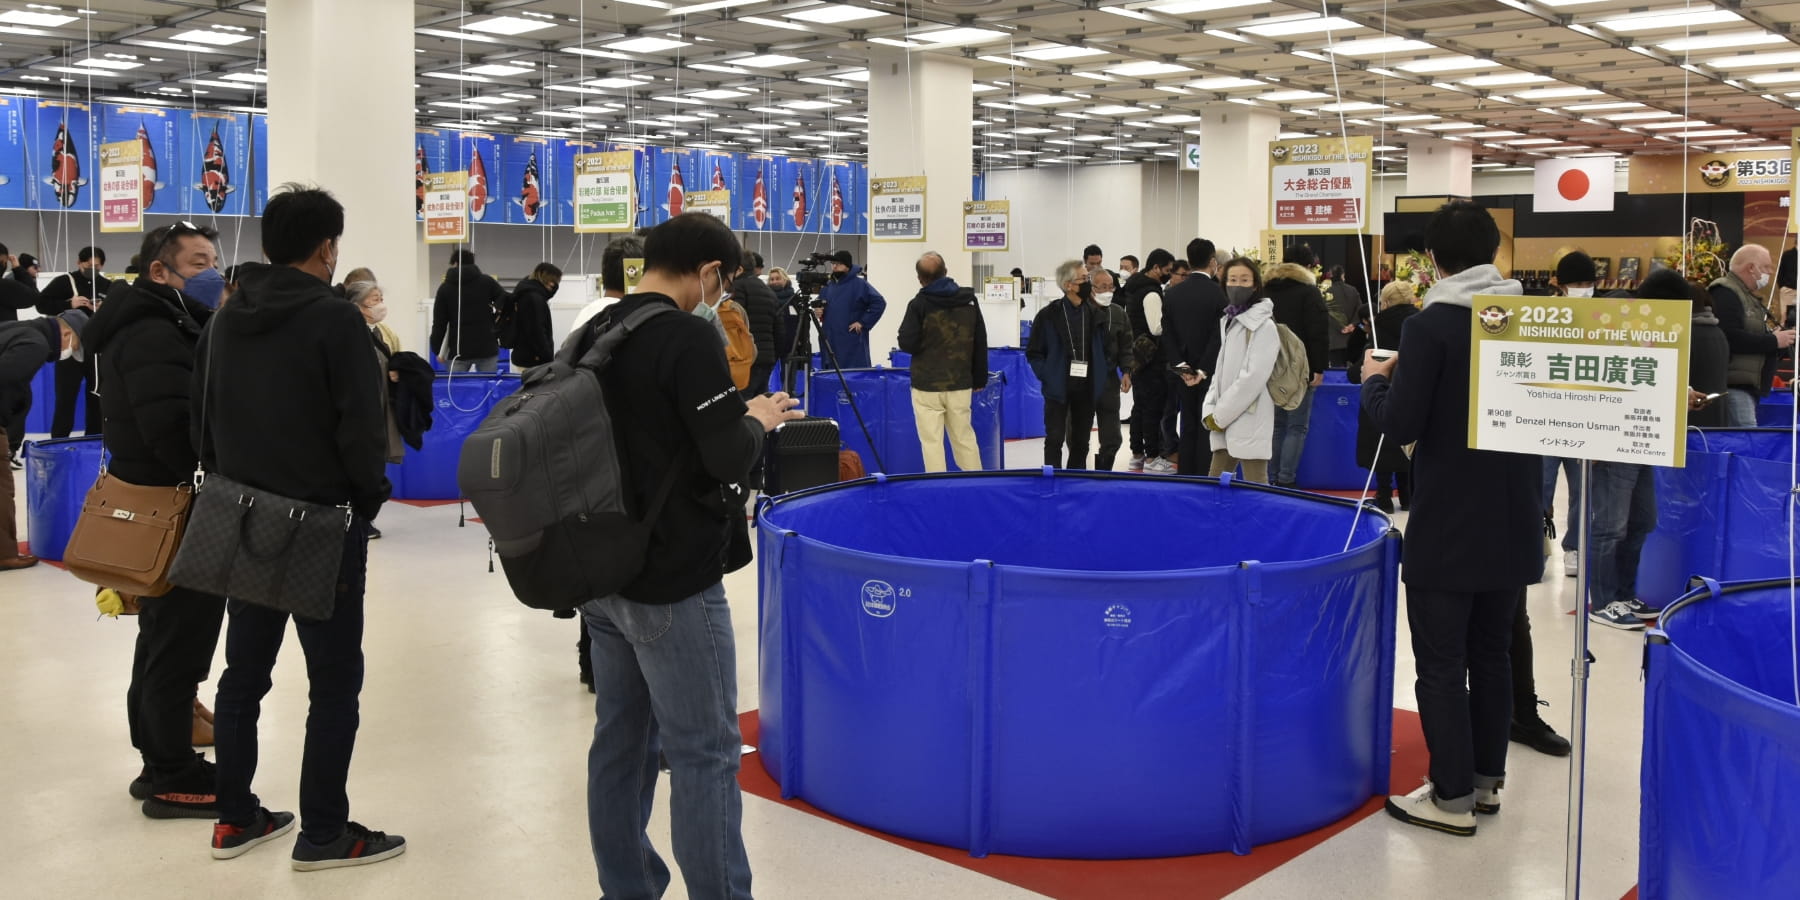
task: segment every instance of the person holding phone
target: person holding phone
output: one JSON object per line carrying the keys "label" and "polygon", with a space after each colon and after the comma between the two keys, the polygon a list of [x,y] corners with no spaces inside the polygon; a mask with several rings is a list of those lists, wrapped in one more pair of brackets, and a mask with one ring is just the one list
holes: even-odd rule
{"label": "person holding phone", "polygon": [[[1278,359],[1281,343],[1274,319],[1274,303],[1263,290],[1260,269],[1254,261],[1240,257],[1226,264],[1226,291],[1229,302],[1220,324],[1221,337],[1217,368],[1201,406],[1202,423],[1210,434],[1212,461],[1209,474],[1215,477],[1238,469],[1241,464],[1246,481],[1268,483],[1277,409],[1266,385]],[[1176,373],[1189,388],[1199,384],[1198,372]]]}
{"label": "person holding phone", "polygon": [[[101,248],[90,246],[79,250],[77,269],[55,278],[39,295],[37,308],[44,316],[55,316],[72,309],[81,310],[92,316],[113,285],[101,272],[107,257]],[[55,372],[55,402],[51,432],[53,438],[66,438],[73,432],[76,418],[75,407],[79,398],[86,392],[87,398],[84,420],[84,433],[91,436],[101,434],[103,418],[98,396],[92,393],[95,380],[94,360],[70,360],[57,361]]]}

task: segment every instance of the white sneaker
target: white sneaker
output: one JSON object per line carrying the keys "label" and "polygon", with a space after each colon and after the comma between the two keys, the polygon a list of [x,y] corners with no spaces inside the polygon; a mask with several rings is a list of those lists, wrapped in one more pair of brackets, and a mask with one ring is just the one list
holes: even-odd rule
{"label": "white sneaker", "polygon": [[1391,816],[1405,823],[1460,836],[1475,836],[1477,828],[1474,812],[1455,813],[1441,809],[1433,799],[1434,787],[1428,780],[1421,788],[1403,796],[1389,796],[1385,806]]}
{"label": "white sneaker", "polygon": [[1146,460],[1144,468],[1145,473],[1160,474],[1173,474],[1177,472],[1177,466],[1161,456]]}
{"label": "white sneaker", "polygon": [[1570,577],[1577,577],[1579,574],[1579,551],[1568,551],[1565,553],[1564,568],[1565,576]]}
{"label": "white sneaker", "polygon": [[1475,793],[1474,813],[1484,815],[1494,815],[1500,811],[1500,785],[1489,788],[1477,787]]}
{"label": "white sneaker", "polygon": [[1145,469],[1146,461],[1146,457],[1142,455],[1133,455],[1128,465],[1128,471],[1142,473]]}

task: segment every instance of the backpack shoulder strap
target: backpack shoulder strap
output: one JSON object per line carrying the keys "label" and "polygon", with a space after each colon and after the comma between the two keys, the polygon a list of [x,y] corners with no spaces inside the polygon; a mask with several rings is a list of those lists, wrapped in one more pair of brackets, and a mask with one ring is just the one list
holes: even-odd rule
{"label": "backpack shoulder strap", "polygon": [[639,308],[619,322],[612,322],[609,317],[603,321],[600,316],[588,327],[601,329],[597,338],[588,350],[577,360],[573,358],[579,342],[572,341],[563,348],[570,356],[563,361],[577,367],[601,371],[608,365],[620,346],[647,322],[660,315],[680,313],[679,309],[658,304]]}

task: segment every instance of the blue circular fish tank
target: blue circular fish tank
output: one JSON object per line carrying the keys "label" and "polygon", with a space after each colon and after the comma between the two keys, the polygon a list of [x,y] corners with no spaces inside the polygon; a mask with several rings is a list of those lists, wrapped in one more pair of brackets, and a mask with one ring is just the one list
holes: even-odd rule
{"label": "blue circular fish tank", "polygon": [[1236,851],[1310,832],[1344,817],[1389,788],[1399,536],[1386,517],[1347,501],[1225,480],[1016,469],[1003,472],[871,478],[765,499],[759,509],[761,761],[788,797],[885,833],[986,854],[1110,860]]}
{"label": "blue circular fish tank", "polygon": [[1639,870],[1640,896],[1648,900],[1695,897],[1792,897],[1800,883],[1800,831],[1791,814],[1800,802],[1800,713],[1795,690],[1795,598],[1786,577],[1776,580],[1721,583],[1707,579],[1664,611],[1660,625],[1647,635]]}

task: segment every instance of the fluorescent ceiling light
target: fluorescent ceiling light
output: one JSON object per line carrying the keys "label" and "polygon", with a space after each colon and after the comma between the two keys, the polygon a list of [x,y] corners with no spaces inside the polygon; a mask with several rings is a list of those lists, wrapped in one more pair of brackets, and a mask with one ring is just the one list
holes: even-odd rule
{"label": "fluorescent ceiling light", "polygon": [[1377,121],[1388,123],[1401,123],[1410,122],[1433,121],[1438,120],[1440,116],[1429,114],[1403,114],[1397,115],[1378,117]]}
{"label": "fluorescent ceiling light", "polygon": [[869,73],[867,69],[862,69],[835,75],[830,77],[845,81],[851,81],[868,82],[870,77]]}
{"label": "fluorescent ceiling light", "polygon": [[792,100],[782,104],[785,108],[797,110],[813,110],[831,108],[837,105],[829,102],[813,100]]}
{"label": "fluorescent ceiling light", "polygon": [[1361,29],[1363,26],[1344,18],[1333,16],[1324,17],[1312,16],[1304,19],[1294,19],[1258,25],[1253,24],[1240,27],[1240,30],[1265,37],[1288,36],[1330,31],[1344,31]]}
{"label": "fluorescent ceiling light", "polygon": [[259,84],[267,83],[268,79],[266,74],[251,72],[236,72],[223,75],[222,78],[226,80],[247,82]]}
{"label": "fluorescent ceiling light", "polygon": [[1188,114],[1173,114],[1153,118],[1151,121],[1157,124],[1171,125],[1186,124],[1190,124],[1202,121],[1202,117],[1198,115]]}
{"label": "fluorescent ceiling light", "polygon": [[1766,66],[1782,66],[1800,63],[1800,52],[1782,52],[1776,53],[1754,54],[1720,58],[1701,61],[1700,64],[1710,68],[1723,70],[1728,69],[1751,68]]}
{"label": "fluorescent ceiling light", "polygon": [[610,59],[626,60],[631,58],[626,55],[609,51],[583,47],[569,47],[563,49],[562,52],[578,55]]}
{"label": "fluorescent ceiling light", "polygon": [[625,77],[613,77],[594,79],[583,82],[587,86],[610,89],[620,89],[635,88],[652,82],[651,78],[632,76]]}
{"label": "fluorescent ceiling light", "polygon": [[881,11],[863,8],[842,3],[827,3],[794,12],[784,13],[786,17],[814,23],[831,24],[880,17],[888,14]]}
{"label": "fluorescent ceiling light", "polygon": [[490,83],[490,79],[481,76],[450,72],[424,72],[419,74],[423,77],[467,82],[484,83]]}
{"label": "fluorescent ceiling light", "polygon": [[690,42],[661,37],[642,36],[618,41],[605,45],[607,49],[624,52],[649,53],[689,46]]}
{"label": "fluorescent ceiling light", "polygon": [[1190,67],[1182,65],[1157,61],[1137,61],[1109,67],[1105,71],[1111,74],[1126,77],[1142,77],[1193,71]]}
{"label": "fluorescent ceiling light", "polygon": [[809,32],[813,30],[806,26],[788,22],[755,16],[743,16],[736,21],[759,25],[766,27],[788,30]]}
{"label": "fluorescent ceiling light", "polygon": [[1433,44],[1408,38],[1383,37],[1333,44],[1326,48],[1326,52],[1340,56],[1365,56],[1433,49]]}
{"label": "fluorescent ceiling light", "polygon": [[482,21],[461,25],[464,29],[494,34],[513,36],[556,26],[556,22],[507,16],[499,16]]}
{"label": "fluorescent ceiling light", "polygon": [[652,98],[657,101],[689,105],[700,105],[701,101],[693,98],[675,95],[665,95]]}
{"label": "fluorescent ceiling light", "polygon": [[1758,84],[1780,84],[1800,81],[1800,73],[1788,72],[1780,73],[1767,73],[1751,76],[1746,80]]}
{"label": "fluorescent ceiling light", "polygon": [[1497,61],[1479,58],[1467,55],[1419,60],[1398,64],[1395,68],[1410,73],[1434,73],[1491,68],[1500,66]]}
{"label": "fluorescent ceiling light", "polygon": [[510,76],[526,74],[533,72],[534,68],[500,64],[483,64],[463,69],[467,74],[498,76]]}
{"label": "fluorescent ceiling light", "polygon": [[767,68],[796,65],[809,62],[806,58],[797,57],[778,54],[765,54],[729,60],[731,64],[756,68]]}
{"label": "fluorescent ceiling light", "polygon": [[1385,109],[1386,105],[1377,103],[1358,101],[1345,102],[1323,105],[1317,108],[1320,112],[1337,113],[1364,112]]}
{"label": "fluorescent ceiling light", "polygon": [[1472,139],[1485,140],[1506,137],[1515,137],[1520,135],[1520,132],[1507,130],[1497,130],[1478,133],[1473,133],[1462,136]]}
{"label": "fluorescent ceiling light", "polygon": [[233,33],[207,29],[195,29],[175,35],[172,39],[176,41],[205,44],[219,46],[230,46],[249,41],[253,39],[250,35]]}
{"label": "fluorescent ceiling light", "polygon": [[1256,79],[1226,76],[1220,76],[1188,82],[1187,86],[1192,89],[1206,91],[1220,91],[1241,88],[1262,86],[1266,83]]}
{"label": "fluorescent ceiling light", "polygon": [[1610,102],[1579,104],[1564,107],[1565,110],[1573,112],[1593,112],[1613,110],[1640,109],[1644,107],[1643,103],[1620,101],[1618,102]]}
{"label": "fluorescent ceiling light", "polygon": [[460,101],[430,101],[427,105],[434,106],[477,110],[486,109],[482,105]]}
{"label": "fluorescent ceiling light", "polygon": [[1662,122],[1646,124],[1637,127],[1649,130],[1686,129],[1715,127],[1710,123],[1696,120],[1685,120],[1677,122]]}
{"label": "fluorescent ceiling light", "polygon": [[762,0],[711,0],[711,2],[705,2],[687,6],[671,8],[671,15],[681,16],[753,4]]}
{"label": "fluorescent ceiling light", "polygon": [[1743,136],[1744,132],[1734,129],[1724,129],[1722,130],[1692,131],[1686,133],[1686,137],[1691,138],[1736,137]]}
{"label": "fluorescent ceiling light", "polygon": [[1011,133],[1021,135],[1033,135],[1055,133],[1056,129],[1043,128],[1039,127],[1022,127],[1013,130]]}
{"label": "fluorescent ceiling light", "polygon": [[1626,16],[1603,20],[1596,23],[1599,27],[1615,32],[1620,33],[1680,28],[1741,21],[1741,17],[1735,12],[1710,8],[1690,11],[1672,11]]}
{"label": "fluorescent ceiling light", "polygon": [[127,45],[166,50],[176,52],[217,55],[222,53],[219,49],[206,47],[190,44],[132,38],[128,38],[120,42]]}
{"label": "fluorescent ceiling light", "polygon": [[1090,115],[1103,116],[1117,116],[1144,112],[1145,110],[1135,106],[1123,105],[1108,105],[1093,108],[1085,111]]}
{"label": "fluorescent ceiling light", "polygon": [[1278,103],[1282,103],[1313,99],[1320,99],[1332,96],[1326,93],[1302,90],[1288,90],[1286,91],[1278,91],[1259,95],[1257,99]]}
{"label": "fluorescent ceiling light", "polygon": [[782,125],[762,123],[747,123],[744,127],[750,129],[759,131],[774,130],[780,130],[786,127]]}
{"label": "fluorescent ceiling light", "polygon": [[743,75],[750,74],[749,70],[732,66],[708,63],[688,63],[687,68],[724,74]]}
{"label": "fluorescent ceiling light", "polygon": [[1015,55],[1023,58],[1042,61],[1068,59],[1104,55],[1105,51],[1089,47],[1066,45],[1055,45],[1047,47],[1016,52]]}
{"label": "fluorescent ceiling light", "polygon": [[923,44],[942,47],[966,45],[983,43],[1007,36],[1007,32],[973,27],[959,27],[924,33],[913,33],[910,37]]}
{"label": "fluorescent ceiling light", "polygon": [[75,65],[109,70],[124,71],[142,67],[143,63],[122,60],[94,58],[88,58],[75,61]]}
{"label": "fluorescent ceiling light", "polygon": [[1078,99],[1070,96],[1038,93],[1019,96],[1013,99],[1012,102],[1023,105],[1032,106],[1045,106],[1076,102]]}
{"label": "fluorescent ceiling light", "polygon": [[1549,138],[1524,138],[1505,141],[1502,143],[1508,146],[1535,146],[1557,144],[1564,143],[1561,140]]}
{"label": "fluorescent ceiling light", "polygon": [[1427,131],[1445,131],[1475,129],[1480,129],[1486,127],[1484,126],[1468,123],[1453,123],[1442,123],[1423,126]]}
{"label": "fluorescent ceiling light", "polygon": [[1173,0],[1148,6],[1148,10],[1171,15],[1180,15],[1197,12],[1208,12],[1257,5],[1268,0]]}
{"label": "fluorescent ceiling light", "polygon": [[1471,87],[1487,87],[1532,84],[1547,83],[1555,80],[1547,76],[1518,72],[1511,72],[1502,74],[1480,76],[1464,79],[1459,83]]}
{"label": "fluorescent ceiling light", "polygon": [[44,12],[39,12],[23,10],[12,10],[0,14],[0,22],[26,26],[55,27],[71,22],[76,21],[77,17]]}
{"label": "fluorescent ceiling light", "polygon": [[[71,66],[38,66],[34,69],[41,71],[47,71],[92,77],[107,77],[118,78],[127,77],[124,73],[109,71],[102,69],[87,68]],[[248,89],[246,86],[222,82],[219,86]],[[194,81],[188,83],[203,84],[210,84],[210,82]]]}
{"label": "fluorescent ceiling light", "polygon": [[899,40],[882,37],[870,38],[870,43],[903,48],[915,48],[924,46],[923,44],[906,40]]}
{"label": "fluorescent ceiling light", "polygon": [[1103,142],[1113,140],[1113,136],[1107,135],[1083,135],[1072,138],[1073,141],[1080,142]]}
{"label": "fluorescent ceiling light", "polygon": [[1660,43],[1655,46],[1666,51],[1679,52],[1699,50],[1728,49],[1783,44],[1787,43],[1786,37],[1762,31],[1751,31],[1717,35],[1687,37]]}
{"label": "fluorescent ceiling light", "polygon": [[1016,59],[1010,57],[995,55],[985,55],[977,57],[980,60],[1013,67],[1030,67],[1030,64],[1022,60]]}
{"label": "fluorescent ceiling light", "polygon": [[1609,121],[1630,121],[1654,119],[1662,119],[1675,116],[1679,114],[1663,111],[1638,111],[1606,115],[1601,117]]}
{"label": "fluorescent ceiling light", "polygon": [[1599,96],[1605,93],[1597,89],[1567,86],[1524,91],[1514,94],[1515,99],[1533,101],[1588,96]]}

